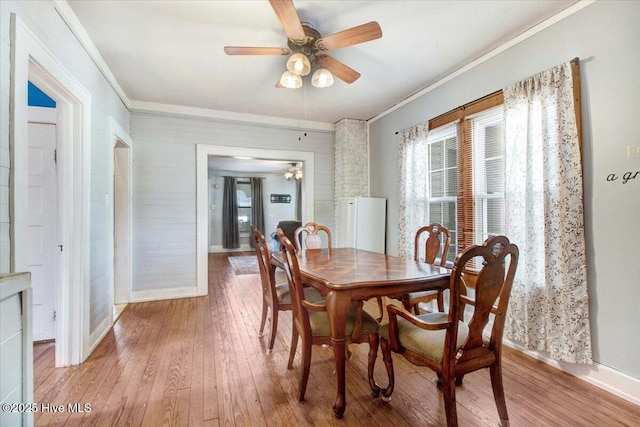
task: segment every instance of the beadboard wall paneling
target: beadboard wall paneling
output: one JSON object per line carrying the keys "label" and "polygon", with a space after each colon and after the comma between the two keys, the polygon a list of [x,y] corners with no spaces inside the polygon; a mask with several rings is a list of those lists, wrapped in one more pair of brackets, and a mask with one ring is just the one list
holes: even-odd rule
{"label": "beadboard wall paneling", "polygon": [[231,122],[208,118],[191,117],[134,111],[131,118],[131,134],[136,143],[133,149],[133,228],[135,232],[133,244],[133,268],[132,291],[136,292],[191,287],[196,287],[196,144],[291,151],[314,152],[315,168],[315,196],[314,219],[334,228],[333,206],[334,194],[334,132],[307,131],[287,128]]}

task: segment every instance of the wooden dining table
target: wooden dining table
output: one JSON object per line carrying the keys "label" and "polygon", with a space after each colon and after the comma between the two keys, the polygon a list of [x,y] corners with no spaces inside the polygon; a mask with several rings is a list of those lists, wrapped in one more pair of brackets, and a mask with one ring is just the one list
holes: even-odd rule
{"label": "wooden dining table", "polygon": [[[333,406],[334,415],[338,418],[342,418],[346,407],[345,384],[345,363],[346,323],[349,311],[354,301],[359,301],[377,297],[394,296],[409,292],[442,289],[447,289],[449,285],[450,269],[404,258],[351,248],[333,248],[331,249],[308,249],[297,253],[302,282],[306,285],[314,287],[326,296],[326,308],[330,325],[331,342],[334,354],[337,379],[337,396]],[[271,261],[273,268],[284,266],[284,258],[281,252],[273,251]]]}

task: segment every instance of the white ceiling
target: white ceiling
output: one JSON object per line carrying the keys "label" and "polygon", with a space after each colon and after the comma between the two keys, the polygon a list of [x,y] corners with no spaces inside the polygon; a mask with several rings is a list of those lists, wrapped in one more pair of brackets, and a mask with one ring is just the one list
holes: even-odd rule
{"label": "white ceiling", "polygon": [[380,39],[328,52],[332,56],[363,75],[350,85],[338,80],[331,88],[315,89],[306,80],[302,90],[278,89],[274,87],[285,68],[286,56],[228,56],[223,51],[223,46],[287,47],[286,36],[268,1],[227,1],[215,0],[203,1],[69,0],[69,4],[132,104],[139,102],[156,103],[328,123],[334,123],[344,118],[370,119],[426,87],[512,39],[530,28],[570,6],[576,0],[530,1],[381,1],[294,1],[300,19],[311,23],[324,36],[372,21],[378,21],[384,34]]}

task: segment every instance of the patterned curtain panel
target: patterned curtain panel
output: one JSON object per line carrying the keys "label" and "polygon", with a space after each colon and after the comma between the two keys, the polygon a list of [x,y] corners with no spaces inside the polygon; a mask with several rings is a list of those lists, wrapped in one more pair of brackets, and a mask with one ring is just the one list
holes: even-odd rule
{"label": "patterned curtain panel", "polygon": [[428,149],[427,142],[428,122],[399,132],[399,178],[400,182],[399,197],[399,226],[398,247],[399,255],[409,258],[413,258],[415,233],[419,227],[426,224],[428,211],[427,206],[427,159]]}
{"label": "patterned curtain panel", "polygon": [[237,185],[236,178],[232,177],[224,177],[223,208],[222,218],[223,224],[223,247],[231,249],[240,248],[238,214],[237,191]]}
{"label": "patterned curtain panel", "polygon": [[[261,233],[265,234],[264,217],[264,198],[263,193],[262,178],[251,177],[250,179],[251,187],[251,213],[252,223]],[[250,238],[250,246],[254,248],[254,242],[252,238]]]}
{"label": "patterned curtain panel", "polygon": [[509,306],[505,336],[533,350],[546,351],[556,360],[573,363],[591,363],[592,359],[586,274],[585,237],[583,213],[583,183],[580,153],[574,107],[572,70],[569,62],[533,76],[504,89],[505,127],[505,170],[506,236],[520,247],[520,259]]}

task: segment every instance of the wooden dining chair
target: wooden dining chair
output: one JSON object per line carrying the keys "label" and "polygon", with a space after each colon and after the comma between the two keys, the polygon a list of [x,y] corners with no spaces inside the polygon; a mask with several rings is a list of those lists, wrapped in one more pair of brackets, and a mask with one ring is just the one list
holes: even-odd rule
{"label": "wooden dining chair", "polygon": [[[290,354],[287,366],[288,370],[292,368],[299,338],[302,343],[302,372],[300,383],[298,401],[303,402],[310,370],[311,361],[312,345],[331,345],[329,322],[324,302],[312,302],[305,296],[300,273],[297,256],[293,246],[282,230],[278,230],[277,234],[280,241],[281,250],[286,261],[285,268],[292,298],[293,327]],[[363,305],[361,301],[354,305],[349,314],[346,324],[346,330],[347,344],[369,342],[368,365],[368,380],[373,393],[379,393],[379,389],[373,379],[373,375],[379,341],[378,328],[380,324],[363,309]]]}
{"label": "wooden dining chair", "polygon": [[[309,222],[295,230],[294,243],[296,252],[302,251],[303,245],[307,249],[318,249],[322,247],[322,240],[319,232],[325,232],[327,237],[328,242],[327,247],[332,248],[332,235],[330,229],[327,227],[313,222]],[[377,302],[380,315],[377,319],[378,323],[381,321],[384,313],[384,306],[382,298],[378,297]]]}
{"label": "wooden dining chair", "polygon": [[[291,310],[291,301],[288,283],[286,281],[279,284],[276,283],[276,277],[270,262],[271,257],[269,247],[262,233],[252,225],[251,228],[252,237],[258,261],[262,290],[262,310],[261,321],[259,331],[259,337],[262,337],[266,321],[270,314],[270,326],[269,338],[266,353],[271,354],[273,349],[277,330],[279,312]],[[311,288],[305,288],[305,294],[306,298],[312,301],[324,300],[322,296],[317,290]]]}
{"label": "wooden dining chair", "polygon": [[[421,227],[416,233],[414,241],[414,260],[420,260],[430,264],[437,264],[443,267],[447,266],[446,265],[450,242],[450,233],[447,228],[438,223],[434,222],[426,226]],[[443,312],[444,306],[443,291],[423,291],[408,293],[400,296],[400,300],[407,311],[413,310],[415,314],[420,314],[419,307],[419,303],[426,303],[433,300],[437,301],[438,311]],[[424,234],[426,238],[423,246],[420,243]],[[424,247],[423,257],[421,257],[422,247]]]}
{"label": "wooden dining chair", "polygon": [[324,232],[326,235],[328,244],[327,245],[328,249],[332,247],[332,235],[330,229],[323,225],[318,224],[314,222],[309,222],[299,227],[295,230],[294,237],[294,243],[296,252],[299,252],[304,247],[308,249],[318,249],[322,248],[322,240],[319,232]]}
{"label": "wooden dining chair", "polygon": [[[448,426],[457,426],[455,386],[462,383],[463,375],[482,368],[489,368],[494,397],[502,427],[509,424],[502,379],[501,353],[504,325],[512,285],[518,262],[518,248],[502,235],[485,240],[483,245],[472,246],[456,257],[450,281],[449,313],[438,312],[428,313],[416,316],[393,305],[388,305],[389,323],[380,328],[381,347],[389,378],[389,384],[382,394],[383,400],[389,401],[394,388],[394,375],[392,359],[392,352],[398,353],[415,365],[426,366],[435,371],[442,387]],[[461,274],[465,268],[472,268],[482,264],[476,283],[475,298],[471,299],[466,294],[467,290]],[[492,316],[491,335],[485,338],[483,331],[490,322]],[[472,307],[472,313],[465,313],[466,306]]]}

